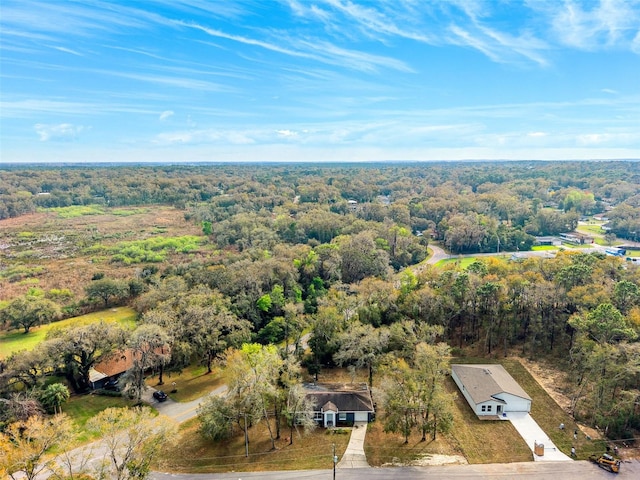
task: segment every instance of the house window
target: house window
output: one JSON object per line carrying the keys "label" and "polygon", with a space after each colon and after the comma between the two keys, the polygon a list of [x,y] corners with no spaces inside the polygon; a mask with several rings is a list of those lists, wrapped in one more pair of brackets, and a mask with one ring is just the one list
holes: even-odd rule
{"label": "house window", "polygon": [[346,421],[347,417],[346,413],[339,413],[338,416],[338,420],[342,421]]}
{"label": "house window", "polygon": [[490,405],[487,406],[487,411],[490,412],[492,411],[492,406]]}
{"label": "house window", "polygon": [[323,413],[321,412],[315,412],[314,415],[314,420],[319,421],[323,420]]}
{"label": "house window", "polygon": [[486,406],[483,405],[481,408],[481,411],[484,412],[486,411]]}

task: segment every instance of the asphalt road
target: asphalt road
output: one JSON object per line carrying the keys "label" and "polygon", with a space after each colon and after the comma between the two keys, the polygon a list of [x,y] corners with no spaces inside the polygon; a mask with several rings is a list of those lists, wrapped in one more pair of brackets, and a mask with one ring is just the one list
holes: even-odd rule
{"label": "asphalt road", "polygon": [[[561,462],[532,462],[503,464],[406,467],[348,469],[336,469],[335,480],[384,480],[388,479],[399,480],[433,479],[444,480],[466,480],[509,479],[514,478],[532,480],[600,480],[605,479],[628,480],[640,478],[640,460],[624,462],[618,475],[604,470],[587,461]],[[311,470],[305,471],[256,472],[233,472],[222,474],[173,474],[153,473],[151,477],[154,480],[289,480],[297,479],[322,480],[332,480],[333,470]]]}

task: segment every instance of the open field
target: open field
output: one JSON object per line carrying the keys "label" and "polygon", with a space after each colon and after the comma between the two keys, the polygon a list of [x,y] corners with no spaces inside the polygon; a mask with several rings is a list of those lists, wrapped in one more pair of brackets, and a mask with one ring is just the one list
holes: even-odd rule
{"label": "open field", "polygon": [[604,235],[606,232],[600,227],[606,222],[602,222],[598,223],[593,223],[584,224],[582,223],[575,229],[579,232],[594,235]]}
{"label": "open field", "polygon": [[452,439],[451,435],[438,434],[437,439],[433,441],[430,434],[425,442],[421,442],[421,436],[416,433],[411,436],[408,444],[404,444],[404,436],[400,434],[384,433],[383,412],[378,412],[378,419],[369,425],[365,441],[365,451],[368,463],[372,466],[377,467],[388,465],[408,465],[428,463],[428,458],[433,455],[442,455],[448,457],[461,454]]}
{"label": "open field", "polygon": [[531,248],[532,251],[544,251],[557,250],[558,248],[557,246],[551,245],[536,245]]}
{"label": "open field", "polygon": [[21,350],[31,350],[39,343],[45,339],[48,332],[54,329],[63,329],[72,326],[80,326],[101,321],[108,322],[117,322],[127,328],[133,328],[138,314],[131,307],[116,307],[109,309],[100,311],[32,328],[28,334],[24,334],[22,330],[12,330],[4,332],[0,332],[0,358],[4,358],[8,356],[12,353]]}
{"label": "open field", "polygon": [[466,268],[478,259],[478,257],[465,257],[463,258],[452,258],[444,259],[439,261],[434,265],[437,267],[442,267],[448,265],[454,264],[462,268]]}
{"label": "open field", "polygon": [[[90,282],[94,274],[101,273],[107,278],[122,279],[134,278],[141,264],[112,261],[112,249],[123,242],[170,239],[186,236],[202,236],[202,231],[198,226],[185,220],[183,211],[171,207],[156,205],[151,208],[120,208],[112,210],[105,208],[68,207],[62,216],[54,209],[0,221],[0,243],[8,253],[3,257],[4,274],[0,276],[0,301],[23,295],[34,286],[46,292],[52,289],[70,289],[76,300],[84,297],[84,289]],[[202,245],[194,250],[167,253],[166,261],[173,263],[196,258],[209,250],[209,246]]]}

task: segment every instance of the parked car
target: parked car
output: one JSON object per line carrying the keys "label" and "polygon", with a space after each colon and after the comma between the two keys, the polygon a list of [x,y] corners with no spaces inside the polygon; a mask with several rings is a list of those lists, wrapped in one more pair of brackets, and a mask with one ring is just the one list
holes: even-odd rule
{"label": "parked car", "polygon": [[153,398],[155,398],[158,402],[162,402],[166,401],[168,397],[166,393],[161,390],[160,390],[153,392]]}
{"label": "parked car", "polygon": [[111,391],[119,392],[120,391],[120,387],[118,384],[118,380],[116,379],[112,379],[110,380],[104,384],[103,389]]}

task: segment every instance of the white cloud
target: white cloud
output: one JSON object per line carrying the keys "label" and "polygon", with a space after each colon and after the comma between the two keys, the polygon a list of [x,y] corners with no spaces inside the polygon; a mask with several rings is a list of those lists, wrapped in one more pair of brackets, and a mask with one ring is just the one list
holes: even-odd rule
{"label": "white cloud", "polygon": [[287,129],[283,130],[277,130],[276,132],[279,136],[284,137],[294,137],[298,135],[298,132],[297,132],[290,130]]}
{"label": "white cloud", "polygon": [[531,132],[527,134],[527,136],[532,137],[545,137],[547,134],[545,132],[541,132],[537,131],[539,132]]}
{"label": "white cloud", "polygon": [[174,111],[170,110],[165,110],[167,111],[164,111],[160,114],[159,119],[160,121],[164,121],[174,115]]}
{"label": "white cloud", "polygon": [[37,124],[33,126],[41,141],[45,142],[50,141],[74,141],[82,131],[87,130],[87,127],[65,123],[53,125],[51,124]]}
{"label": "white cloud", "polygon": [[579,3],[571,0],[567,0],[554,12],[552,22],[555,33],[564,44],[586,50],[592,50],[615,46],[629,47],[632,51],[636,51],[640,20],[640,15],[633,2],[625,0],[602,0],[598,3],[594,2]]}

